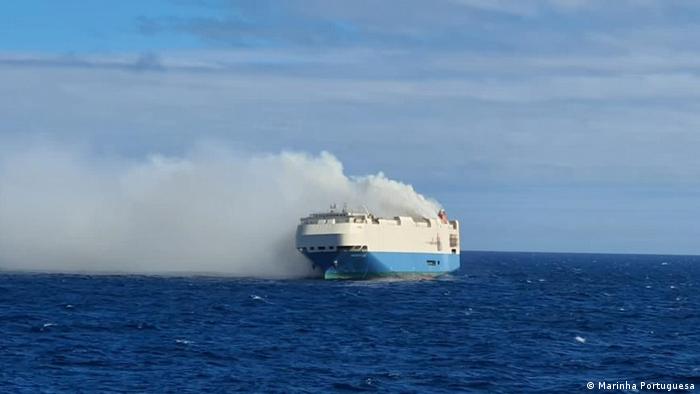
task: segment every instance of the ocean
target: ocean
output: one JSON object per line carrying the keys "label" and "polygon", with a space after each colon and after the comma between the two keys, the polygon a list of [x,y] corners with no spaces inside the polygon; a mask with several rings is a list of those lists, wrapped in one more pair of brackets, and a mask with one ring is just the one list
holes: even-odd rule
{"label": "ocean", "polygon": [[271,280],[201,277],[120,276],[0,273],[0,391],[15,393],[170,392],[184,393],[225,392],[289,393],[344,392],[501,392],[505,393],[602,392],[598,384],[637,384],[614,392],[651,392],[640,388],[640,383],[700,384],[700,257],[682,256],[462,252],[462,268],[457,274],[433,280],[384,280],[353,282],[333,282],[318,280]]}

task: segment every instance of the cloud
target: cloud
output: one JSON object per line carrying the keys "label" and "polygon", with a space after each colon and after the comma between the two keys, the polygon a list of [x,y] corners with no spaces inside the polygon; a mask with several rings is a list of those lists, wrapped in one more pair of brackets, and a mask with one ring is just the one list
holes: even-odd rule
{"label": "cloud", "polygon": [[483,11],[504,13],[522,16],[534,16],[538,10],[538,6],[535,2],[529,1],[489,0],[451,0],[453,3],[470,8]]}
{"label": "cloud", "polygon": [[[139,20],[140,29],[150,36],[162,34],[184,34],[200,38],[206,46],[240,48],[382,48],[419,50],[427,52],[446,51],[468,51],[500,53],[571,51],[573,45],[576,52],[597,48],[601,43],[590,42],[589,34],[617,35],[629,29],[656,29],[673,28],[679,20],[689,27],[697,25],[697,13],[693,12],[694,3],[690,1],[625,0],[613,2],[598,0],[453,0],[438,1],[416,0],[403,1],[399,7],[396,3],[361,0],[350,2],[333,2],[317,0],[297,0],[276,2],[264,1],[227,1],[210,3],[205,7],[217,16],[178,17],[144,17]],[[629,18],[630,9],[635,11],[635,18]]]}
{"label": "cloud", "polygon": [[[232,141],[244,148],[318,150],[331,149],[356,172],[370,172],[377,167],[413,183],[444,189],[453,187],[452,173],[457,171],[463,179],[475,182],[609,183],[614,182],[691,182],[700,172],[692,147],[699,143],[693,131],[700,123],[697,104],[700,81],[692,71],[697,58],[687,53],[662,59],[647,56],[612,59],[592,56],[547,58],[484,56],[475,58],[453,55],[422,60],[409,54],[364,50],[322,52],[249,50],[240,51],[158,54],[159,69],[138,70],[113,66],[137,61],[138,55],[89,56],[72,64],[55,65],[54,57],[31,56],[32,63],[6,63],[0,77],[7,94],[0,98],[1,133],[8,135],[41,134],[70,143],[83,141],[105,151],[140,156],[154,150],[179,155],[203,137]],[[389,70],[407,63],[407,76],[392,77]],[[441,78],[414,77],[422,68]],[[386,71],[374,70],[375,59],[380,58]]]}
{"label": "cloud", "polygon": [[507,14],[523,17],[540,17],[544,14],[553,13],[565,14],[578,12],[599,13],[613,12],[625,8],[634,8],[638,11],[645,11],[665,9],[672,9],[684,5],[684,2],[668,2],[660,0],[620,0],[613,2],[602,0],[449,0],[452,2],[476,10]]}
{"label": "cloud", "polygon": [[[670,57],[666,59],[645,56],[624,58],[581,57],[577,58],[558,57],[536,58],[483,57],[479,58],[456,57],[434,58],[422,67],[454,72],[452,77],[383,79],[381,75],[368,75],[359,68],[371,68],[371,60],[357,60],[336,51],[336,57],[324,57],[313,54],[267,57],[264,52],[259,59],[246,51],[237,57],[234,51],[220,58],[204,55],[143,57],[72,57],[66,60],[59,57],[0,57],[0,65],[12,66],[5,71],[5,79],[9,87],[15,78],[28,78],[35,73],[30,67],[47,68],[42,73],[56,82],[61,78],[74,82],[75,92],[86,98],[93,92],[81,90],[101,79],[101,75],[110,75],[111,81],[100,82],[113,88],[112,95],[117,99],[137,90],[150,94],[160,91],[179,92],[178,96],[163,101],[183,101],[187,86],[197,85],[206,89],[206,95],[217,95],[221,98],[251,102],[321,103],[326,102],[369,104],[391,103],[400,100],[407,102],[421,102],[429,100],[469,100],[510,103],[533,103],[566,100],[617,102],[635,100],[696,99],[700,91],[700,80],[692,71],[700,62],[696,55]],[[347,67],[351,69],[346,77],[327,78],[324,74],[338,67]],[[254,71],[255,66],[277,62],[279,67]],[[388,56],[385,61],[399,63],[406,58]],[[292,71],[301,63],[307,72],[297,74]],[[74,71],[82,68],[95,69],[92,75]],[[151,71],[147,74],[129,74],[120,71]],[[47,89],[58,86],[49,81]],[[152,71],[168,71],[166,76]],[[189,91],[193,99],[198,91]],[[141,65],[155,62],[158,66]]]}
{"label": "cloud", "polygon": [[49,55],[18,53],[7,53],[0,55],[0,66],[19,67],[17,68],[28,67],[71,68],[85,68],[108,69],[131,71],[159,71],[163,69],[159,56],[154,53],[146,52],[147,53],[132,54],[116,56],[97,56],[68,54],[60,55]]}

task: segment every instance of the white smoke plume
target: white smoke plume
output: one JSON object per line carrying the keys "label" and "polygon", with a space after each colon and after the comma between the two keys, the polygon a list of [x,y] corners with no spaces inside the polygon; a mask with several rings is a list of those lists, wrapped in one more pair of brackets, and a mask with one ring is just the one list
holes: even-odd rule
{"label": "white smoke plume", "polygon": [[0,269],[61,272],[150,273],[158,274],[197,273],[260,277],[293,277],[309,275],[309,265],[294,248],[294,234],[299,218],[311,212],[325,210],[333,202],[354,207],[365,206],[377,215],[435,216],[440,204],[417,193],[410,185],[388,179],[382,174],[351,178],[344,174],[342,164],[331,154],[324,152],[316,156],[302,153],[255,155],[210,146],[199,146],[183,157],[150,156],[146,161],[100,158],[65,148],[44,144],[36,147],[0,151]]}

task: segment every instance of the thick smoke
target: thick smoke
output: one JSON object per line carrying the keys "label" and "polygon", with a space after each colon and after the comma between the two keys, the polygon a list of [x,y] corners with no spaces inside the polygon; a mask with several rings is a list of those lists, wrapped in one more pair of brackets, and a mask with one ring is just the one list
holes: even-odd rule
{"label": "thick smoke", "polygon": [[415,192],[412,186],[388,179],[382,174],[351,178],[344,174],[342,164],[332,155],[324,152],[317,156],[300,153],[252,155],[210,146],[197,148],[183,157],[152,156],[142,161],[101,158],[59,147],[45,146],[19,149],[0,154],[0,269],[63,272],[174,273],[203,273],[261,277],[291,277],[308,275],[308,265],[294,247],[294,232],[299,218],[313,211],[325,210],[333,202],[354,207],[364,206],[379,215],[434,216],[440,205]]}

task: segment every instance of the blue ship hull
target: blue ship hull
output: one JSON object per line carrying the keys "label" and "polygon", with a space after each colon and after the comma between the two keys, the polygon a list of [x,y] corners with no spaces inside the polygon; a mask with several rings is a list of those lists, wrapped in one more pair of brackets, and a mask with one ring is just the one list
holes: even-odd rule
{"label": "blue ship hull", "polygon": [[460,267],[460,254],[430,253],[383,252],[337,251],[339,252],[332,252],[304,253],[312,262],[315,272],[322,272],[325,279],[366,279],[391,276],[435,276],[455,271]]}

